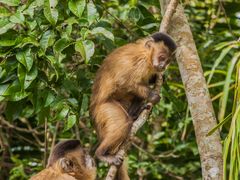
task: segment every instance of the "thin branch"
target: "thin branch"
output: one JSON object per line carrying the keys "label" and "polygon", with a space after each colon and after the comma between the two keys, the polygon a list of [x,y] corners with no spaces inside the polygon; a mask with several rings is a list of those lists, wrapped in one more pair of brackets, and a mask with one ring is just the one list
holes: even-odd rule
{"label": "thin branch", "polygon": [[160,26],[160,32],[165,32],[165,34],[168,30],[168,29],[170,22],[171,18],[175,12],[176,10],[176,8],[178,4],[178,0],[171,0],[169,4],[170,5],[168,5],[163,18]]}
{"label": "thin branch", "polygon": [[48,122],[46,117],[45,119],[45,129],[44,127],[45,131],[44,136],[45,137],[44,142],[44,153],[43,166],[46,167],[47,163],[47,159],[48,145],[48,136],[47,138],[48,134],[47,132],[48,130]]}
{"label": "thin branch", "polygon": [[[144,124],[147,120],[151,112],[152,107],[152,103],[148,103],[148,109],[143,110],[136,121],[135,120],[131,129],[130,136],[126,139],[125,143],[121,146],[119,151],[118,151],[117,155],[125,155],[127,150],[131,143],[131,139]],[[170,20],[175,11],[176,8],[178,3],[178,0],[171,0],[167,8],[167,10],[162,20],[160,31],[163,32],[167,32],[170,22]],[[118,168],[117,166],[113,165],[111,165],[107,175],[106,180],[112,180],[115,178]],[[162,74],[161,73],[158,75],[158,79],[155,86],[155,90],[156,90],[159,92],[163,82]]]}
{"label": "thin branch", "polygon": [[231,25],[228,17],[223,4],[222,0],[218,0],[220,7],[222,10],[224,14],[224,17],[228,26],[229,30],[229,31],[232,35],[233,36],[235,37],[234,33],[233,33]]}
{"label": "thin branch", "polygon": [[3,125],[5,125],[10,128],[14,129],[21,132],[28,133],[33,133],[39,135],[43,134],[42,133],[37,131],[38,130],[32,129],[21,128],[16,126],[15,126],[7,121],[1,116],[0,117],[0,121],[1,121]]}
{"label": "thin branch", "polygon": [[55,128],[55,132],[54,132],[51,145],[50,153],[50,155],[55,145],[57,135],[60,124],[60,121],[57,121]]}

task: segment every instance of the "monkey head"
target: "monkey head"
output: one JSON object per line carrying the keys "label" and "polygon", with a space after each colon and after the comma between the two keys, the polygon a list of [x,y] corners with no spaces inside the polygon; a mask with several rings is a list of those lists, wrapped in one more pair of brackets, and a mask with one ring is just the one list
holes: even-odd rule
{"label": "monkey head", "polygon": [[57,144],[54,149],[50,156],[47,167],[53,167],[53,168],[58,170],[63,174],[65,173],[77,179],[78,180],[94,180],[96,176],[96,169],[94,160],[91,157],[84,149],[80,147],[80,142],[77,140],[66,140],[68,141],[64,141]]}
{"label": "monkey head", "polygon": [[155,70],[160,72],[164,71],[171,60],[171,55],[175,52],[176,48],[176,45],[173,39],[168,35],[164,33],[155,33],[149,38],[147,38],[147,40],[145,43],[145,47],[149,50],[150,56],[150,60]]}

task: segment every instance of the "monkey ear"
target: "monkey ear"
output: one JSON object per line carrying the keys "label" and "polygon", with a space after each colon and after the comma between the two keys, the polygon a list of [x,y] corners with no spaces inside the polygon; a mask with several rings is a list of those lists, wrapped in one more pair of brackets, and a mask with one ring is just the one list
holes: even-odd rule
{"label": "monkey ear", "polygon": [[151,45],[155,42],[151,39],[147,40],[145,43],[145,47],[149,49],[153,46]]}
{"label": "monkey ear", "polygon": [[59,165],[61,169],[61,171],[63,171],[65,173],[69,173],[74,171],[74,167],[72,166],[74,166],[72,161],[66,158],[63,158],[59,159]]}

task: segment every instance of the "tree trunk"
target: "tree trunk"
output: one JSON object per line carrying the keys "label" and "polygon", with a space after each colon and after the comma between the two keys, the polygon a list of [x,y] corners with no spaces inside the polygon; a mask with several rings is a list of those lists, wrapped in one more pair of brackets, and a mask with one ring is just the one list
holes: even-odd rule
{"label": "tree trunk", "polygon": [[[209,94],[201,65],[193,37],[186,17],[182,6],[178,5],[177,9],[171,20],[171,21],[168,33],[173,37],[176,42],[178,47],[176,53],[176,57],[179,67],[183,83],[184,84],[189,106],[192,117],[199,151],[201,160],[202,174],[204,180],[210,179],[213,180],[223,180],[223,169],[222,150],[222,146],[220,140],[220,136],[219,131],[215,131],[211,136],[207,136],[207,134],[212,128],[216,126],[216,120],[214,112]],[[166,6],[171,0],[160,0],[162,14],[164,14]]]}

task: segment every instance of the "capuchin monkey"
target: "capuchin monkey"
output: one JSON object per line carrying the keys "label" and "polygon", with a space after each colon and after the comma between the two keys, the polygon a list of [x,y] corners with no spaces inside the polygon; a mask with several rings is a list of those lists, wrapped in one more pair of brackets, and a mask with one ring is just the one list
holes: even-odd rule
{"label": "capuchin monkey", "polygon": [[[141,111],[144,104],[148,102],[155,104],[159,102],[160,98],[159,94],[150,88],[150,82],[159,72],[163,72],[171,61],[171,57],[176,49],[176,45],[172,38],[168,35],[163,33],[156,33],[151,36],[123,46],[116,49],[106,57],[98,71],[92,88],[92,92],[90,108],[90,112],[94,122],[98,137],[100,143],[95,153],[97,157],[101,160],[113,165],[121,166],[124,158],[118,155],[116,155],[121,145],[122,145],[129,134],[133,123],[137,118]],[[124,179],[129,179],[126,167],[119,167],[117,179],[126,180]]]}
{"label": "capuchin monkey", "polygon": [[96,169],[94,160],[91,157],[84,149],[80,147],[80,142],[77,140],[68,140],[59,143],[55,146],[48,160],[48,163],[47,168],[30,178],[30,180],[95,180],[96,176]]}

